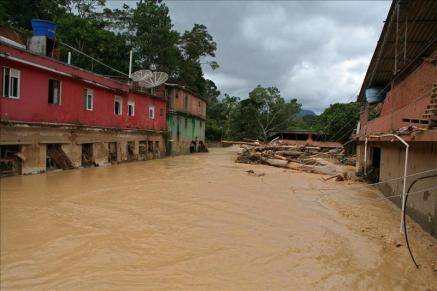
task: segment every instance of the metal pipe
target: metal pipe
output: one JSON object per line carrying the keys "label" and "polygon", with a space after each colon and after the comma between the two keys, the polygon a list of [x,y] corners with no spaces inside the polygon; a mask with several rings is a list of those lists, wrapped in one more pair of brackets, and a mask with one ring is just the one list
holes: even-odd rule
{"label": "metal pipe", "polygon": [[408,19],[406,15],[405,20],[405,27],[404,44],[404,65],[406,64],[407,50],[407,35],[408,37],[407,33],[408,29],[407,23]]}
{"label": "metal pipe", "polygon": [[130,50],[130,54],[129,65],[129,75],[128,73],[129,78],[131,78],[132,70],[132,66],[133,54],[132,50]]}
{"label": "metal pipe", "polygon": [[401,221],[400,230],[401,234],[403,232],[404,220],[405,205],[406,193],[406,187],[407,173],[408,167],[409,149],[410,145],[403,139],[397,135],[395,134],[385,134],[378,137],[391,136],[392,136],[396,138],[404,144],[406,148],[405,153],[404,169],[403,182],[402,201],[402,208]]}
{"label": "metal pipe", "polygon": [[396,75],[397,71],[398,52],[398,48],[399,30],[399,0],[396,5],[396,27],[395,44],[395,54],[394,71],[394,75]]}
{"label": "metal pipe", "polygon": [[68,52],[67,63],[70,64],[71,64],[71,51]]}
{"label": "metal pipe", "polygon": [[368,137],[366,137],[365,140],[364,158],[364,176],[366,176],[367,172],[367,149]]}

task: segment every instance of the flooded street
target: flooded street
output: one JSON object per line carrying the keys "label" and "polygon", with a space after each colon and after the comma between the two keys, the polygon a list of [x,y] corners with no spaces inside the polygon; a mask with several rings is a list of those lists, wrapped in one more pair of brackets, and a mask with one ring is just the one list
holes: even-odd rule
{"label": "flooded street", "polygon": [[[84,169],[30,176],[17,176],[1,180],[1,289],[167,289],[387,289],[437,290],[437,242],[409,219],[411,246],[421,267],[417,271],[411,261],[402,236],[399,232],[400,211],[386,200],[376,202],[377,192],[370,189],[357,190],[358,184],[349,182],[322,181],[321,176],[259,165],[234,164],[236,148],[222,149],[212,149],[210,153],[123,164],[110,167]],[[340,192],[325,189],[342,189]],[[256,174],[247,173],[251,168]]]}

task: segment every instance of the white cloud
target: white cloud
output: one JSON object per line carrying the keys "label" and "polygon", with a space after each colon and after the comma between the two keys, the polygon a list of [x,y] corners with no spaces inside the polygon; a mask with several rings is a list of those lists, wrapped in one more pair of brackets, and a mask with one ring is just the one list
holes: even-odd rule
{"label": "white cloud", "polygon": [[227,93],[245,98],[258,83],[264,86],[277,86],[285,98],[298,98],[305,108],[320,112],[332,102],[349,102],[351,97],[359,88],[374,49],[390,4],[389,1],[378,2],[374,1],[292,1],[288,2],[276,1],[269,2],[257,1],[167,1],[175,28],[181,32],[191,28],[194,23],[204,23],[218,44],[217,60],[221,67],[214,72],[205,65],[205,75],[216,83],[222,93]]}

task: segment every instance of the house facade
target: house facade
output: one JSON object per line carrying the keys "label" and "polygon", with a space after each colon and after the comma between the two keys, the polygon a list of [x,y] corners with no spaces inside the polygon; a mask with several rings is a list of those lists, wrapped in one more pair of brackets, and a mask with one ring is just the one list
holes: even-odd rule
{"label": "house facade", "polygon": [[206,114],[206,101],[191,91],[182,86],[174,84],[166,84],[165,88],[168,99],[167,128],[168,132],[167,151],[168,154],[173,155],[186,154],[192,152],[197,152],[206,151],[205,140]]}
{"label": "house facade", "polygon": [[132,160],[142,160],[156,158],[165,155],[166,107],[166,98],[156,96],[136,90],[126,83],[122,83],[29,51],[0,41],[0,58],[1,62],[0,75],[2,94],[0,101],[0,114],[1,120],[0,129],[1,169],[3,174],[23,174],[38,173],[57,168],[67,169],[93,165],[95,166]]}
{"label": "house facade", "polygon": [[[374,182],[392,180],[379,186],[385,196],[401,195],[404,190],[417,193],[408,197],[406,208],[407,214],[414,219],[427,231],[437,237],[437,190],[434,189],[437,184],[437,41],[437,2],[417,0],[414,5],[408,5],[409,1],[393,1],[382,32],[362,86],[358,99],[361,106],[360,120],[355,137],[357,144],[357,171]],[[390,199],[400,207],[402,198],[397,197]],[[424,19],[435,19],[432,21],[421,21]],[[406,184],[402,183],[406,175]]]}

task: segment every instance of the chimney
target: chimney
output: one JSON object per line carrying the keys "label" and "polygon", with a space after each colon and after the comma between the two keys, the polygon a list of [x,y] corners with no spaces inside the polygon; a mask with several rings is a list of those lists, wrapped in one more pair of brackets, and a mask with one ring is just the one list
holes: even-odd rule
{"label": "chimney", "polygon": [[40,55],[53,57],[53,54],[55,46],[55,42],[56,24],[50,21],[46,20],[36,19],[31,20],[32,26],[32,31],[33,35],[28,41],[28,50],[32,52]]}

